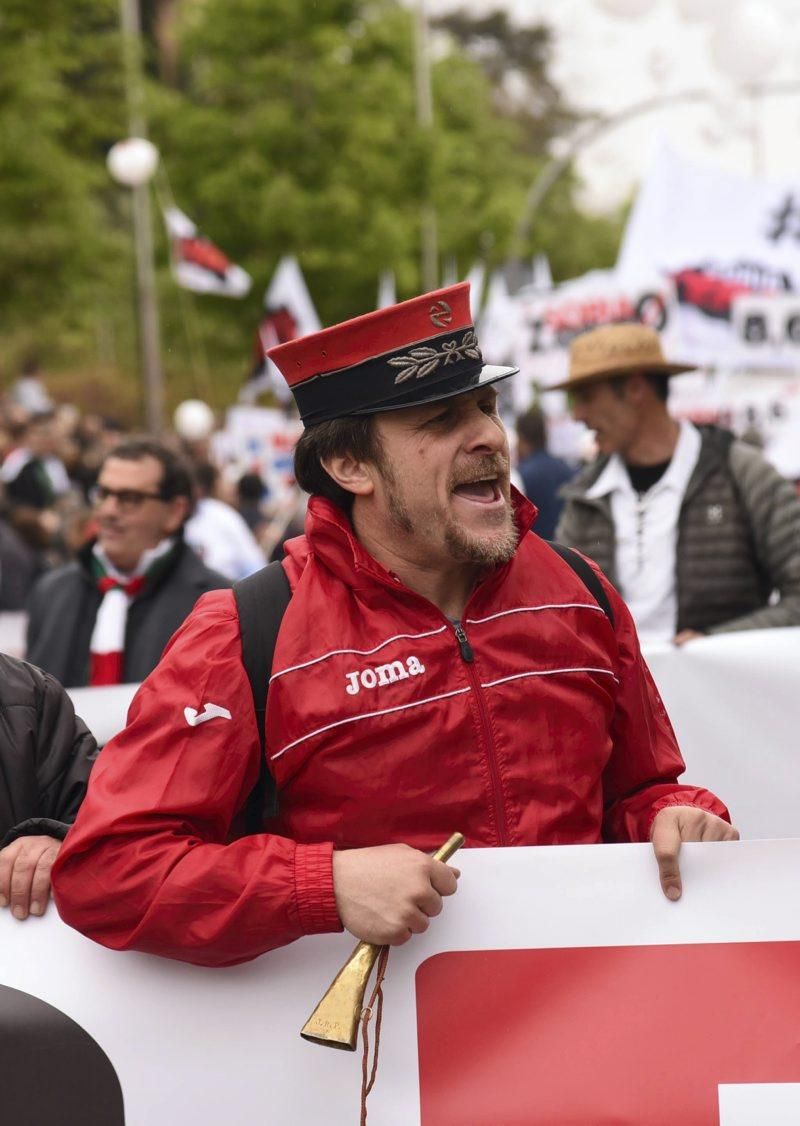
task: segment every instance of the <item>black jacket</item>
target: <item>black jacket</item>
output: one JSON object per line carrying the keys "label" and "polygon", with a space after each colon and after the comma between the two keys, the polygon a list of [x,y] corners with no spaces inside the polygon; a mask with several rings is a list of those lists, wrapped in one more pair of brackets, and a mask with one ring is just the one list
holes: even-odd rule
{"label": "black jacket", "polygon": [[[101,597],[90,569],[92,544],[75,561],[47,573],[36,584],[30,597],[26,658],[53,675],[66,687],[84,686],[88,683],[90,643]],[[200,558],[181,540],[167,568],[161,572],[157,582],[134,599],[128,613],[125,643],[123,682],[136,683],[143,681],[157,664],[168,641],[189,614],[200,595],[214,589],[231,587],[228,579],[205,566]]]}
{"label": "black jacket", "polygon": [[45,834],[61,839],[74,819],[85,794],[91,768],[97,753],[96,743],[83,722],[76,716],[68,695],[54,679],[33,666],[0,653],[0,849],[20,836]]}

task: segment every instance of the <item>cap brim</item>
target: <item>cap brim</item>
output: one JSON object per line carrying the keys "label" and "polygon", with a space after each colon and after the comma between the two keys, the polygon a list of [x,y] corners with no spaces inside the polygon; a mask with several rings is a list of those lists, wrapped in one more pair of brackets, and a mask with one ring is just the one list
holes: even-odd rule
{"label": "cap brim", "polygon": [[662,374],[670,376],[698,370],[697,366],[664,363],[660,365],[644,366],[640,363],[628,366],[622,365],[615,365],[613,369],[593,373],[565,380],[555,384],[546,384],[536,383],[539,391],[573,390],[581,386],[593,383],[610,380],[618,376],[624,376],[638,371],[647,374]]}
{"label": "cap brim", "polygon": [[411,400],[406,402],[395,400],[382,404],[365,408],[356,412],[351,412],[355,415],[363,415],[379,413],[419,406],[469,393],[519,373],[519,368],[494,365],[483,365],[477,381],[468,387],[449,388],[432,386],[429,396],[421,397],[417,394]]}

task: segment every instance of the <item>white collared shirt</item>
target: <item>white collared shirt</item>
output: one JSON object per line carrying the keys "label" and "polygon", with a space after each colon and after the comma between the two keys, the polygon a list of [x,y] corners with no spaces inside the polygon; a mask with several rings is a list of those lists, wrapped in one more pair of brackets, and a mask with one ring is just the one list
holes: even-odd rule
{"label": "white collared shirt", "polygon": [[169,552],[175,544],[177,537],[173,536],[164,538],[155,547],[145,550],[141,556],[134,570],[129,573],[120,572],[111,562],[104,549],[99,543],[95,543],[92,550],[104,569],[105,574],[118,582],[125,583],[131,579],[145,574],[150,566],[158,559]]}
{"label": "white collared shirt", "polygon": [[677,624],[676,560],[679,513],[684,494],[699,457],[702,440],[698,431],[690,422],[682,421],[677,443],[670,464],[662,477],[646,493],[639,495],[634,489],[622,458],[614,454],[596,482],[587,492],[589,499],[609,496],[615,533],[615,564],[618,587],[632,614],[641,640],[645,642],[670,640],[675,636]]}

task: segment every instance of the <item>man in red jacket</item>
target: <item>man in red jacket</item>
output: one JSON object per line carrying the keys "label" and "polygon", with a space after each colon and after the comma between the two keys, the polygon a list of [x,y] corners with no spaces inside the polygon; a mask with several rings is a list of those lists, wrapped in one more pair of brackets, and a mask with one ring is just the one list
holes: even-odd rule
{"label": "man in red jacket", "polygon": [[203,597],[133,701],[128,726],[103,752],[77,822],[53,872],[57,903],[65,920],[109,947],[138,949],[208,965],[235,964],[305,934],[347,929],[360,939],[395,945],[424,930],[456,887],[457,872],[427,854],[456,829],[473,847],[653,840],[665,894],[680,896],[680,841],[734,839],[725,808],[710,792],[677,782],[684,768],[668,718],[641,656],[631,616],[611,586],[593,569],[590,583],[531,530],[537,510],[509,485],[509,451],[493,384],[514,370],[484,365],[469,314],[468,285],[456,285],[277,347],[270,354],[291,387],[306,427],[296,450],[297,480],[311,495],[305,536],[289,542],[284,566],[293,594],[277,637],[264,732],[268,767],[278,789],[279,809],[258,834],[242,836],[236,827],[260,768],[260,744],[233,596],[225,590]]}

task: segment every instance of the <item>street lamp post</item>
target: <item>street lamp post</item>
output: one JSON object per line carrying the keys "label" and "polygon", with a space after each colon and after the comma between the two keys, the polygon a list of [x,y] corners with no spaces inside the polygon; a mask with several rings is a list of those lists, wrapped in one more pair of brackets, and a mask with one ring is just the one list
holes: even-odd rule
{"label": "street lamp post", "polygon": [[[414,41],[415,45],[414,66],[417,120],[428,140],[431,135],[434,121],[429,42],[429,33],[425,0],[417,0],[414,11],[415,25]],[[422,202],[420,218],[421,234],[421,267],[423,291],[431,291],[438,287],[438,252],[437,219],[435,208],[431,195],[430,181],[426,180],[426,197]]]}
{"label": "street lamp post", "polygon": [[[158,435],[162,432],[164,419],[164,385],[159,342],[159,321],[156,294],[150,194],[147,176],[143,181],[123,180],[131,187],[135,252],[136,260],[140,355],[144,379],[146,425],[151,432]],[[121,0],[121,24],[125,55],[125,67],[130,137],[146,139],[141,70],[141,28],[139,0]]]}

